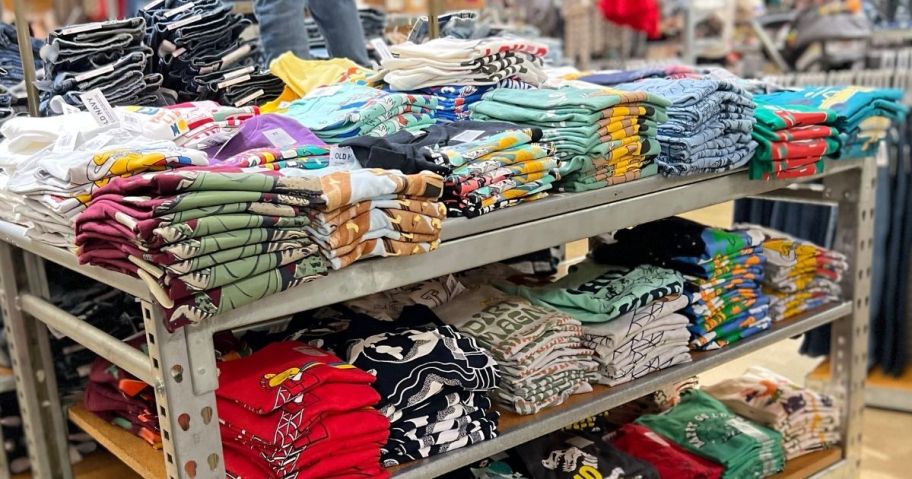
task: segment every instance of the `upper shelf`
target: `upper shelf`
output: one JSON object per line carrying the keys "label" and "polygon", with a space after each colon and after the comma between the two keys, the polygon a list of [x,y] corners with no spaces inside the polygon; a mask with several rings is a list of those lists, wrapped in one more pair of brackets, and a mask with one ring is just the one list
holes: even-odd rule
{"label": "upper shelf", "polygon": [[[488,264],[571,241],[659,219],[735,199],[767,193],[860,167],[865,159],[827,161],[825,173],[793,180],[768,182],[749,180],[744,169],[718,174],[669,178],[657,176],[583,193],[555,194],[544,200],[521,205],[472,219],[449,219],[444,222],[438,251],[424,255],[363,261],[308,284],[277,294],[191,327],[195,330],[208,333],[248,326],[303,311],[406,285],[431,278]],[[22,227],[0,222],[0,238],[47,259],[145,300],[150,300],[150,293],[140,280],[96,267],[79,265],[72,252],[33,241],[25,237]]]}

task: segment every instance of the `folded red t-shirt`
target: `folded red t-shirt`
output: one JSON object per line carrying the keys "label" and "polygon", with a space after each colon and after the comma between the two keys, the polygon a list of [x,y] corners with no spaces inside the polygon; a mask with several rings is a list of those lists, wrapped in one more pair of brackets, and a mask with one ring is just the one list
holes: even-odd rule
{"label": "folded red t-shirt", "polygon": [[271,469],[266,461],[258,454],[241,444],[223,437],[223,450],[227,475],[233,479],[273,479],[278,477]]}
{"label": "folded red t-shirt", "polygon": [[662,478],[701,479],[718,479],[724,471],[723,466],[701,457],[692,454],[682,449],[677,445],[665,439],[647,427],[636,424],[625,424],[610,441],[612,445],[632,456],[652,464]]}
{"label": "folded red t-shirt", "polygon": [[268,414],[293,402],[297,396],[324,384],[334,383],[371,384],[376,380],[374,376],[347,363],[330,353],[297,341],[285,341],[271,344],[245,358],[220,363],[219,387],[215,394],[221,399],[234,402],[258,414]]}

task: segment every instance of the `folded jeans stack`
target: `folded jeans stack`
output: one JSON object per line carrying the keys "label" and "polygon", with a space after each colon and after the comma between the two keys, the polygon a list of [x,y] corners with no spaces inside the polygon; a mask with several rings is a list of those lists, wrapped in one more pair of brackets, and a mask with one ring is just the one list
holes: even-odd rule
{"label": "folded jeans stack", "polygon": [[768,295],[770,303],[770,314],[774,322],[784,320],[841,299],[842,293],[840,283],[848,267],[847,257],[841,253],[818,246],[810,242],[796,239],[780,232],[758,227],[757,232],[766,238],[761,245],[766,262],[764,266],[763,285],[764,293]]}
{"label": "folded jeans stack", "polygon": [[255,65],[226,68],[195,76],[185,86],[185,96],[204,100],[211,100],[224,105],[239,107],[246,105],[261,103],[273,100],[281,94],[284,88],[284,83],[277,77]]}
{"label": "folded jeans stack", "polygon": [[685,278],[685,293],[690,300],[683,312],[690,320],[691,348],[701,350],[716,349],[768,329],[772,322],[769,312],[769,299],[761,290],[764,259],[760,245],[763,236],[755,232],[741,231],[729,231],[708,227],[677,216],[619,231],[614,235],[619,243],[604,247],[603,252],[608,261],[619,259],[656,264],[679,271]]}
{"label": "folded jeans stack", "polygon": [[560,172],[561,176],[560,189],[564,191],[587,191],[652,175],[657,171],[651,160],[659,153],[659,145],[655,138],[657,124],[665,119],[664,107],[669,103],[661,98],[641,92],[625,92],[609,89],[566,87],[555,90],[547,89],[523,91],[512,89],[498,89],[485,94],[482,101],[472,105],[472,118],[479,120],[503,120],[542,128],[543,140],[553,143],[557,157],[561,160]]}
{"label": "folded jeans stack", "polygon": [[681,403],[663,414],[642,416],[635,422],[650,429],[683,449],[722,465],[726,469],[721,477],[727,479],[750,477],[762,478],[774,475],[784,469],[785,459],[781,434],[775,431],[742,418],[731,411],[723,404],[704,391],[694,389],[685,393]]}
{"label": "folded jeans stack", "polygon": [[754,120],[754,105],[751,94],[736,84],[728,81],[711,79],[674,79],[650,78],[635,82],[620,84],[613,88],[628,91],[643,91],[665,98],[672,103],[667,110],[668,120],[659,125],[657,138],[662,147],[658,158],[659,168],[664,175],[676,176],[727,171],[747,165],[753,155],[756,145],[751,136]]}
{"label": "folded jeans stack", "polygon": [[44,79],[38,82],[37,86],[41,91],[41,111],[46,114],[58,114],[65,113],[60,102],[73,107],[82,107],[82,94],[98,88],[111,105],[161,105],[175,102],[159,92],[164,79],[159,73],[149,73],[149,65],[153,58],[153,52],[143,41],[146,25],[142,17],[68,26],[56,29],[49,34],[48,43],[41,48],[40,55],[44,63]]}
{"label": "folded jeans stack", "polygon": [[768,95],[754,95],[757,106],[754,113],[757,120],[752,135],[758,146],[753,160],[750,165],[750,179],[782,179],[813,175],[823,171],[825,157],[837,157],[840,146],[839,131],[835,126],[837,115],[831,110],[823,110],[791,104],[778,104],[773,102]]}
{"label": "folded jeans stack", "polygon": [[152,71],[162,76],[164,87],[174,91],[181,101],[195,101],[201,91],[225,82],[242,83],[236,77],[220,81],[211,79],[229,68],[243,67],[256,65],[259,59],[256,45],[241,39],[241,33],[253,23],[249,20],[232,12],[232,6],[217,0],[162,0],[149,3],[140,12],[147,26],[145,37],[155,56],[151,66]]}
{"label": "folded jeans stack", "polygon": [[380,466],[380,449],[386,442],[389,435],[389,420],[373,408],[381,398],[372,387],[375,377],[328,352],[296,341],[284,341],[271,344],[244,358],[220,362],[219,386],[216,395],[227,473],[231,478],[270,477],[319,479],[334,477],[386,478],[390,475]]}
{"label": "folded jeans stack", "polygon": [[781,434],[786,455],[789,460],[813,452],[828,448],[840,443],[840,409],[832,397],[797,385],[782,376],[762,367],[753,366],[740,377],[726,380],[704,388],[705,392],[724,404],[732,411],[739,415],[777,431]]}
{"label": "folded jeans stack", "polygon": [[[26,114],[26,97],[24,90],[24,71],[19,49],[17,34],[15,26],[0,22],[0,126],[8,119],[14,116]],[[40,51],[45,42],[35,39],[30,39],[36,70],[40,70],[42,66]]]}
{"label": "folded jeans stack", "polygon": [[298,121],[328,143],[340,143],[348,139],[365,135],[379,137],[387,136],[404,129],[414,134],[435,123],[437,103],[434,97],[401,93],[390,93],[369,87],[352,84],[342,84],[313,89],[304,97],[289,104],[284,114]]}
{"label": "folded jeans stack", "polygon": [[494,85],[506,79],[515,79],[538,87],[548,78],[543,69],[543,58],[547,53],[547,46],[518,38],[506,38],[490,37],[481,39],[469,40],[453,38],[439,38],[420,44],[407,42],[390,47],[394,57],[385,59],[377,79],[383,79],[394,91],[409,91],[430,87],[450,85]]}
{"label": "folded jeans stack", "polygon": [[795,91],[784,91],[763,95],[763,101],[778,105],[793,105],[820,110],[830,110],[836,114],[835,126],[839,131],[840,148],[839,158],[856,158],[873,156],[892,125],[904,121],[909,109],[901,103],[905,92],[898,89],[883,89],[849,86],[847,87],[808,87]]}
{"label": "folded jeans stack", "polygon": [[434,310],[434,314],[444,322],[473,337],[490,352],[499,366],[501,381],[493,396],[499,403],[520,414],[534,414],[543,409],[561,404],[572,394],[591,392],[590,382],[595,378],[596,363],[592,360],[593,351],[584,347],[581,338],[583,330],[579,321],[550,307],[534,305],[523,298],[508,295],[488,285],[479,285],[464,292]]}

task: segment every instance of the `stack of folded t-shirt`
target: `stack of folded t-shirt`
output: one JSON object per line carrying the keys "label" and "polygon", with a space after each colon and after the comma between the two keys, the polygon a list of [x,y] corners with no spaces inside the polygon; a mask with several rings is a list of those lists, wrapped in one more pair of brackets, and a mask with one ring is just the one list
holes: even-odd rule
{"label": "stack of folded t-shirt", "polygon": [[394,90],[409,91],[430,87],[450,85],[494,85],[503,80],[512,78],[537,86],[547,80],[542,59],[547,53],[547,46],[518,38],[506,38],[491,37],[480,39],[468,40],[452,38],[441,38],[418,44],[409,41],[392,47],[393,58],[385,59],[382,63],[382,69],[378,76]]}
{"label": "stack of folded t-shirt", "polygon": [[66,107],[61,102],[72,107],[82,107],[82,94],[96,89],[100,91],[111,105],[155,105],[173,103],[175,98],[168,98],[159,91],[163,82],[162,74],[150,73],[148,67],[152,61],[153,51],[143,42],[146,24],[142,18],[137,18],[76,25],[59,28],[50,33],[47,44],[41,48],[41,58],[44,62],[45,78],[36,85],[41,91],[41,110],[46,114],[62,114]]}
{"label": "stack of folded t-shirt", "polygon": [[663,174],[673,176],[726,171],[747,165],[753,156],[756,144],[751,137],[754,121],[754,104],[750,93],[732,82],[712,79],[670,79],[650,78],[635,82],[621,84],[614,87],[626,91],[644,91],[664,98],[672,102],[667,110],[668,120],[658,126],[658,139],[661,145],[661,152],[658,158],[659,168]]}
{"label": "stack of folded t-shirt", "polygon": [[481,121],[458,121],[429,127],[422,135],[400,132],[388,137],[379,138],[362,136],[340,144],[351,149],[361,166],[395,169],[408,173],[429,170],[446,176],[443,197],[449,215],[473,217],[520,203],[544,198],[555,181],[557,161],[549,144],[541,143],[541,130],[537,128],[524,128],[512,123]]}
{"label": "stack of folded t-shirt", "polygon": [[264,112],[279,112],[284,111],[287,104],[306,95],[315,88],[346,83],[352,83],[365,84],[368,77],[373,71],[363,67],[346,58],[335,58],[327,60],[307,60],[299,58],[291,52],[286,52],[270,62],[269,71],[284,81],[285,87],[281,95],[273,101],[263,105]]}
{"label": "stack of folded t-shirt", "polygon": [[530,479],[572,479],[586,477],[606,477],[652,479],[660,479],[659,473],[651,464],[626,453],[606,441],[599,435],[593,435],[563,431],[558,431],[538,438],[514,448],[511,453],[529,474]]}
{"label": "stack of folded t-shirt", "polygon": [[802,455],[828,448],[840,442],[840,409],[832,397],[797,385],[786,378],[765,368],[753,366],[740,377],[726,380],[703,389],[737,414],[781,433],[786,456],[790,460]]}
{"label": "stack of folded t-shirt", "polygon": [[431,87],[418,90],[413,93],[437,97],[437,121],[449,121],[466,120],[470,118],[472,105],[482,100],[482,96],[488,91],[496,88],[531,89],[535,87],[527,83],[513,79],[505,79],[494,85],[477,86],[473,85],[448,85]]}
{"label": "stack of folded t-shirt", "polygon": [[486,93],[481,101],[471,106],[473,119],[510,121],[542,128],[543,141],[553,142],[558,159],[562,160],[560,188],[565,191],[586,191],[629,181],[654,174],[656,169],[651,160],[659,153],[659,145],[656,140],[657,124],[665,120],[665,99],[642,92],[568,86],[563,88],[531,90],[497,89]]}
{"label": "stack of folded t-shirt", "polygon": [[492,403],[487,394],[499,385],[498,365],[488,352],[477,344],[476,340],[448,326],[435,325],[433,316],[425,306],[412,306],[395,322],[381,321],[337,305],[296,316],[288,328],[293,334],[279,333],[288,337],[331,350],[355,366],[376,375],[374,386],[381,398],[378,408],[391,422],[390,438],[383,449],[383,465],[390,466],[450,451],[495,437],[499,414],[491,409]]}
{"label": "stack of folded t-shirt", "polygon": [[244,358],[220,362],[219,367],[219,386],[216,397],[227,472],[231,478],[272,477],[318,479],[336,477],[389,477],[380,463],[380,448],[385,444],[390,433],[388,419],[373,408],[381,398],[370,385],[376,381],[373,375],[349,364],[329,352],[295,341],[284,341],[271,344]]}
{"label": "stack of folded t-shirt", "polygon": [[767,180],[790,178],[813,175],[822,172],[824,167],[823,158],[837,156],[840,145],[839,130],[834,126],[837,116],[832,110],[826,110],[791,104],[778,104],[767,95],[754,95],[757,106],[754,112],[756,121],[752,135],[758,146],[754,157],[750,165],[750,178]]}
{"label": "stack of folded t-shirt", "polygon": [[[395,171],[367,169],[302,171],[292,168],[252,172],[195,171],[167,172],[117,179],[94,194],[90,205],[75,222],[80,261],[136,275],[147,282],[166,313],[171,328],[216,315],[324,275],[328,266],[337,269],[365,257],[418,254],[435,249],[439,238],[406,232],[427,227],[440,232],[427,213],[435,211],[433,201],[441,191],[442,178],[431,173],[405,175]],[[366,228],[354,231],[359,224]]]}
{"label": "stack of folded t-shirt", "polygon": [[700,390],[691,390],[685,393],[681,403],[663,414],[641,416],[636,422],[690,452],[722,465],[725,469],[722,477],[726,479],[732,478],[755,477],[759,478],[771,476],[783,470],[786,459],[782,444],[782,436],[777,432],[738,416],[709,394]]}
{"label": "stack of folded t-shirt", "polygon": [[764,293],[769,296],[771,318],[775,321],[785,320],[829,303],[840,300],[842,293],[840,283],[848,267],[847,257],[841,253],[818,246],[810,242],[793,238],[783,233],[765,228],[755,227],[747,228],[766,237],[761,246],[766,262],[764,266],[763,285]]}
{"label": "stack of folded t-shirt", "polygon": [[241,38],[241,33],[253,23],[232,11],[231,5],[217,0],[163,0],[148,3],[140,12],[148,27],[145,32],[146,42],[156,54],[150,69],[162,76],[165,87],[175,92],[182,101],[195,100],[201,92],[207,89],[216,89],[220,83],[232,81],[240,83],[237,79],[215,80],[210,77],[232,67],[256,65],[258,58],[257,46]]}
{"label": "stack of folded t-shirt", "polygon": [[581,337],[583,331],[579,321],[550,307],[535,305],[523,298],[506,294],[488,285],[480,285],[464,292],[432,311],[442,321],[473,337],[492,354],[500,367],[501,381],[494,395],[498,402],[520,414],[534,414],[545,408],[562,404],[571,394],[592,392],[589,382],[595,378],[594,372],[597,366],[592,357],[594,352],[584,346]]}
{"label": "stack of folded t-shirt", "polygon": [[624,261],[647,262],[678,270],[686,278],[685,293],[691,301],[683,313],[690,319],[691,347],[700,350],[716,349],[767,329],[771,324],[769,299],[761,290],[764,259],[761,244],[764,235],[750,231],[729,231],[708,227],[677,216],[619,231],[615,235],[618,243],[604,247],[601,251],[606,262]]}
{"label": "stack of folded t-shirt", "polygon": [[856,158],[873,156],[893,123],[904,121],[909,109],[901,103],[904,95],[904,90],[846,86],[848,87],[808,87],[795,91],[784,91],[762,95],[762,101],[769,104],[795,106],[819,111],[824,110],[833,112],[836,117],[833,124],[839,131],[839,158]]}
{"label": "stack of folded t-shirt", "polygon": [[[683,279],[680,274],[672,270],[645,264],[633,267],[599,265],[591,261],[585,261],[572,267],[568,275],[556,282],[544,287],[535,288],[498,283],[498,287],[527,298],[538,304],[549,305],[583,322],[584,344],[595,349],[599,382],[613,385],[623,383],[655,371],[691,360],[686,335],[682,334],[683,325],[673,315],[653,325],[655,330],[640,330],[644,335],[639,338],[632,324],[626,330],[623,325],[630,323],[638,313],[645,314],[657,302],[682,293]],[[669,313],[673,311],[681,302],[670,302]],[[617,323],[622,328],[616,331],[612,329],[611,323]],[[647,338],[650,333],[656,334]]]}
{"label": "stack of folded t-shirt", "polygon": [[610,436],[609,443],[629,455],[652,465],[661,477],[678,477],[690,479],[717,479],[722,476],[724,469],[721,465],[687,451],[673,442],[666,440],[645,426],[631,423],[623,425],[619,430]]}
{"label": "stack of folded t-shirt", "polygon": [[362,136],[384,137],[403,130],[415,133],[435,123],[435,118],[437,105],[436,97],[404,93],[391,93],[365,86],[350,84],[341,84],[333,86],[321,87],[312,90],[304,97],[289,104],[284,114],[298,121],[328,143],[339,143],[347,139]]}

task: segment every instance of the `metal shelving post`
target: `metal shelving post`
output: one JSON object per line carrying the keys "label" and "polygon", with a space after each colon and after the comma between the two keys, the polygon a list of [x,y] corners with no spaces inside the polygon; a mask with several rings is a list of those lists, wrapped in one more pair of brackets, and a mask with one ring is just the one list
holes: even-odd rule
{"label": "metal shelving post", "polygon": [[[3,288],[1,296],[10,329],[22,404],[40,406],[22,410],[35,462],[51,473],[39,477],[69,477],[68,462],[64,462],[66,442],[58,407],[51,404],[57,396],[49,356],[41,345],[47,331],[40,323],[53,327],[154,386],[158,403],[163,445],[164,475],[169,479],[222,479],[225,474],[214,393],[218,385],[213,340],[214,332],[261,324],[272,319],[504,259],[524,253],[739,198],[775,192],[778,197],[839,202],[840,249],[852,257],[852,275],[845,288],[848,301],[831,305],[775,326],[769,331],[715,352],[695,354],[693,362],[664,370],[615,388],[597,387],[595,393],[573,397],[567,404],[527,417],[505,415],[498,438],[410,464],[393,472],[397,479],[428,479],[473,462],[708,369],[772,343],[802,333],[823,324],[834,324],[834,366],[846,409],[844,454],[825,471],[845,478],[857,475],[860,446],[861,393],[867,332],[867,311],[873,200],[874,160],[827,161],[827,173],[791,181],[771,182],[749,181],[744,170],[686,178],[654,177],[586,193],[565,194],[470,220],[446,220],[439,250],[426,255],[365,261],[315,281],[172,333],[165,330],[160,309],[140,280],[98,268],[79,265],[72,253],[27,239],[21,229],[0,221],[0,278]],[[137,296],[142,304],[148,343],[148,356],[48,303],[41,265],[43,258]],[[823,178],[822,198],[813,198],[813,190],[787,187]]]}

